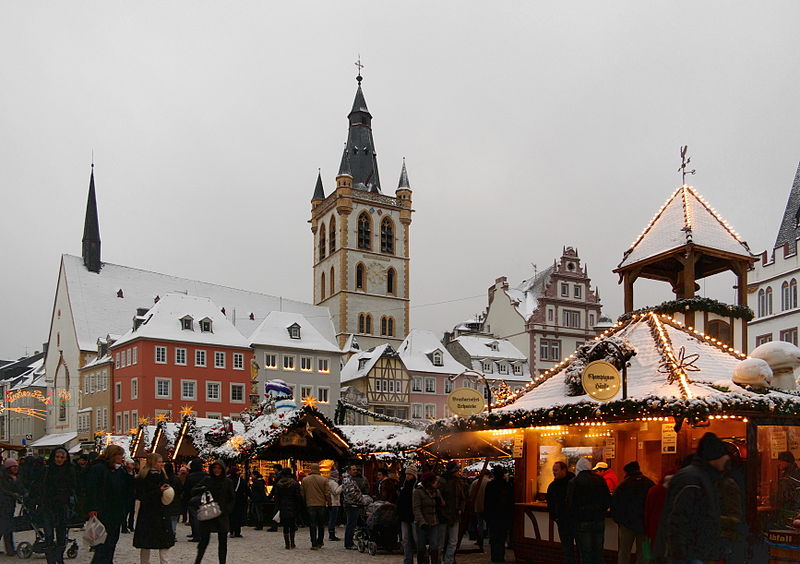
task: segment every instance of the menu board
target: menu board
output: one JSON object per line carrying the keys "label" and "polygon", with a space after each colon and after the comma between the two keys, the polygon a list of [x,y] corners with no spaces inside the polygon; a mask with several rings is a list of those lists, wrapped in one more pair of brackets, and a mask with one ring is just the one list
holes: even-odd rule
{"label": "menu board", "polygon": [[616,457],[616,437],[609,437],[605,439],[604,456],[604,460],[615,459]]}
{"label": "menu board", "polygon": [[675,454],[677,451],[677,433],[674,428],[674,423],[663,423],[661,431],[661,454]]}

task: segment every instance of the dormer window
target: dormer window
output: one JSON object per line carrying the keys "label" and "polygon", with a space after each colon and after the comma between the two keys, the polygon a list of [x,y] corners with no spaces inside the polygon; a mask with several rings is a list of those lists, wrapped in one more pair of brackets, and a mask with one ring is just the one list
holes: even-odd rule
{"label": "dormer window", "polygon": [[[193,323],[193,318],[188,315],[181,318],[181,324],[182,330],[188,330],[192,331],[194,330]],[[209,330],[210,332],[210,328],[209,326]]]}
{"label": "dormer window", "polygon": [[199,324],[200,326],[200,331],[204,333],[209,333],[213,332],[212,329],[212,320],[208,318],[203,318],[205,319],[200,320]]}
{"label": "dormer window", "polygon": [[358,362],[358,369],[361,370],[362,370],[367,363],[368,359],[359,359]]}
{"label": "dormer window", "polygon": [[437,350],[435,350],[432,355],[432,364],[435,366],[443,366],[443,355],[441,351]]}
{"label": "dormer window", "polygon": [[495,352],[499,350],[498,342],[494,341],[493,342],[487,343],[487,346],[491,349],[489,350],[495,351]]}
{"label": "dormer window", "polygon": [[300,325],[296,323],[293,324],[287,328],[289,335],[291,339],[299,339],[301,338],[300,329]]}

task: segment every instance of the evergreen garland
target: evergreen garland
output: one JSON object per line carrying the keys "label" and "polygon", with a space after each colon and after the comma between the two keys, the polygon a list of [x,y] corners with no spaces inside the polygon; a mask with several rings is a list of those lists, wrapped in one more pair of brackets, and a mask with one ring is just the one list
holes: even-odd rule
{"label": "evergreen garland", "polygon": [[634,315],[646,313],[652,311],[658,314],[668,314],[683,313],[687,311],[700,311],[717,314],[722,317],[730,317],[742,319],[747,322],[754,318],[754,313],[747,305],[730,305],[710,298],[702,297],[694,297],[692,298],[666,301],[654,307],[649,307],[626,313],[619,317],[618,321],[625,322]]}

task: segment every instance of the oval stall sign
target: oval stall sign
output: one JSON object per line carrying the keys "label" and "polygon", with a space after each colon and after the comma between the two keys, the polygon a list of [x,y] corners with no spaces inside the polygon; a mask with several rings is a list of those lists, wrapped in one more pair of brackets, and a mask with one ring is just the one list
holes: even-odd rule
{"label": "oval stall sign", "polygon": [[459,388],[452,391],[448,396],[448,406],[452,413],[461,417],[466,417],[477,414],[483,411],[485,403],[485,398],[479,391],[469,388]]}
{"label": "oval stall sign", "polygon": [[614,365],[606,361],[594,361],[587,365],[582,374],[582,385],[587,394],[593,398],[600,401],[606,401],[611,399],[619,393],[621,386],[621,377],[619,372]]}

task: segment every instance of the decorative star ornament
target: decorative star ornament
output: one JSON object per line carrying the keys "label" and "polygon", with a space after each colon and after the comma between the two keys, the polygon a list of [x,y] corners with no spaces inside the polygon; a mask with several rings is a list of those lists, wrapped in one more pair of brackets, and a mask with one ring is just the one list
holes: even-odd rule
{"label": "decorative star ornament", "polygon": [[139,417],[138,421],[140,425],[148,425],[149,423],[149,418],[145,416],[141,416],[143,417]]}
{"label": "decorative star ornament", "polygon": [[134,435],[136,435],[138,432],[138,428],[132,428],[129,430],[129,434]]}
{"label": "decorative star ornament", "polygon": [[307,396],[302,399],[303,404],[308,407],[315,408],[316,410],[318,403],[319,403],[317,399],[312,396]]}
{"label": "decorative star ornament", "polygon": [[185,405],[181,408],[180,412],[183,418],[184,417],[188,417],[192,416],[193,411],[193,407],[191,406]]}
{"label": "decorative star ornament", "polygon": [[677,377],[675,373],[682,369],[684,373],[693,372],[699,372],[701,369],[695,365],[700,355],[696,353],[688,355],[686,353],[685,347],[682,346],[678,351],[677,355],[674,356],[676,364],[669,360],[663,360],[658,370],[662,373],[668,375],[668,379],[669,383],[674,382]]}
{"label": "decorative star ornament", "polygon": [[161,423],[162,422],[166,422],[168,419],[166,414],[162,412],[157,415],[157,422]]}

